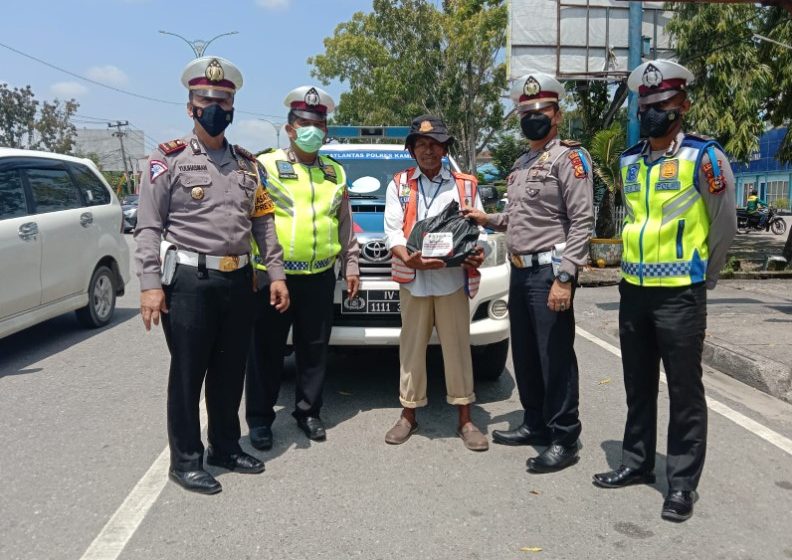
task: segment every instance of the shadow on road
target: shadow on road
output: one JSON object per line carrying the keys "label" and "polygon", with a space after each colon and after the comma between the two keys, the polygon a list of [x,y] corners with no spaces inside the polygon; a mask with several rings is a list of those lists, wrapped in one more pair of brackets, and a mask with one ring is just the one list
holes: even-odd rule
{"label": "shadow on road", "polygon": [[[377,409],[393,409],[392,418],[388,418],[383,424],[371,427],[371,432],[385,445],[383,440],[385,433],[397,419],[401,406],[398,399],[399,377],[398,349],[356,349],[332,352],[328,366],[328,375],[324,393],[322,418],[328,430],[328,440],[332,440],[334,428],[364,412]],[[433,349],[429,354],[427,365],[429,375],[427,386],[429,405],[418,410],[419,431],[417,435],[431,439],[456,437],[457,413],[455,407],[447,404],[441,354]],[[289,356],[278,405],[284,407],[279,410],[273,427],[274,445],[271,451],[260,452],[250,446],[246,426],[242,427],[243,435],[242,444],[246,451],[267,460],[271,460],[290,450],[328,444],[309,441],[297,427],[291,415],[294,405],[294,358]],[[496,382],[477,381],[475,388],[478,404],[495,402],[508,399],[514,390],[514,379],[507,369]],[[489,412],[474,404],[472,412],[473,421],[486,434],[489,425],[507,418],[491,418]],[[522,420],[522,410],[514,412],[514,424]]]}
{"label": "shadow on road", "polygon": [[31,364],[36,363],[119,325],[138,315],[138,308],[116,308],[111,322],[107,326],[97,329],[87,329],[78,323],[73,313],[67,313],[6,337],[0,340],[0,377],[38,373],[43,368],[27,368]]}
{"label": "shadow on road", "polygon": [[[606,458],[609,468],[614,470],[622,464],[622,442],[614,440],[607,440],[601,443],[601,447],[605,453]],[[661,495],[665,496],[668,491],[668,486],[666,472],[666,456],[657,452],[654,471],[656,475],[656,483],[648,485],[658,491]]]}

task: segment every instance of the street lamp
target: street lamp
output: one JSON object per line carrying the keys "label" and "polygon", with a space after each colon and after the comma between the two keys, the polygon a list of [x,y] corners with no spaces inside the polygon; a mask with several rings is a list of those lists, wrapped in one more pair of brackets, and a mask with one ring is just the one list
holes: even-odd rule
{"label": "street lamp", "polygon": [[160,30],[159,33],[178,37],[188,44],[192,49],[197,59],[203,56],[206,49],[213,41],[220,37],[236,34],[239,32],[235,31],[220,34],[207,41],[199,39],[191,41],[180,35],[169,31]]}
{"label": "street lamp", "polygon": [[276,147],[280,149],[280,140],[279,142],[281,127],[283,125],[278,125],[269,120],[265,119],[257,119],[264,122],[265,122],[269,124],[275,129],[276,135]]}

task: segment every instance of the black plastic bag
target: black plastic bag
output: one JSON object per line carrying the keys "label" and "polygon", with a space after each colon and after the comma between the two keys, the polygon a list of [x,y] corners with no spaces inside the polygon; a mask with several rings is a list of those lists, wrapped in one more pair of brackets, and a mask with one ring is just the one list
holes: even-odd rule
{"label": "black plastic bag", "polygon": [[460,215],[459,203],[452,201],[438,215],[417,222],[411,232],[406,246],[409,252],[423,251],[425,236],[430,233],[441,233],[445,232],[453,234],[453,248],[447,255],[431,257],[424,253],[423,258],[440,258],[450,267],[461,265],[467,256],[476,250],[479,233],[479,227]]}

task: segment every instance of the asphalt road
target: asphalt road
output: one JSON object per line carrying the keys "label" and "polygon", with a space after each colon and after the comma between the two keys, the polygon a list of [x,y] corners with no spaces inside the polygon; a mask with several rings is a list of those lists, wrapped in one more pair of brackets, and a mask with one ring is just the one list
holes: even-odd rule
{"label": "asphalt road", "polygon": [[[190,494],[163,480],[161,452],[166,448],[165,397],[168,358],[162,333],[145,334],[137,312],[137,281],[133,279],[110,327],[86,332],[69,314],[0,341],[0,457],[0,559],[137,559],[225,558],[286,559],[329,558],[506,559],[517,558],[594,559],[647,558],[757,559],[792,558],[792,407],[709,370],[705,377],[712,404],[708,456],[694,519],[680,525],[663,522],[659,516],[664,492],[665,443],[659,446],[656,485],[610,491],[594,488],[590,475],[618,465],[625,410],[620,358],[588,337],[578,336],[576,348],[581,366],[581,411],[583,426],[581,461],[571,469],[552,475],[527,475],[524,462],[536,450],[496,446],[479,455],[466,450],[455,434],[455,411],[445,403],[441,372],[434,368],[430,382],[430,406],[419,413],[420,430],[405,446],[387,447],[382,438],[398,415],[398,364],[394,351],[334,356],[326,390],[325,420],[329,428],[327,442],[309,443],[286,412],[275,421],[276,444],[272,452],[254,452],[268,463],[266,473],[254,477],[215,470],[225,490],[213,498]],[[497,382],[478,385],[474,420],[489,432],[519,421],[516,387],[509,371]],[[596,316],[581,315],[581,328],[613,344],[608,332],[596,331]],[[660,442],[664,442],[667,405],[665,386],[661,386]],[[281,401],[288,411],[293,399],[293,385],[286,383]],[[606,292],[580,290],[579,301],[601,299]]]}

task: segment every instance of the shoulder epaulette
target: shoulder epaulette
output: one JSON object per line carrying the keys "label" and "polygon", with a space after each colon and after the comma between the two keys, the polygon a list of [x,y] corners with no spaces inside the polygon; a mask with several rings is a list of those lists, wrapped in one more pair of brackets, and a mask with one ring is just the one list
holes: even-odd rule
{"label": "shoulder epaulette", "polygon": [[256,161],[255,156],[250,152],[242,147],[238,145],[234,145],[234,151],[242,157],[251,161]]}
{"label": "shoulder epaulette", "polygon": [[642,140],[637,143],[631,146],[624,151],[621,155],[622,156],[630,155],[642,152],[644,148],[645,140]]}
{"label": "shoulder epaulette", "polygon": [[711,141],[715,140],[715,138],[711,136],[706,135],[695,132],[685,133],[685,134],[686,137],[691,137],[699,139],[703,141]]}
{"label": "shoulder epaulette", "polygon": [[257,157],[261,155],[271,153],[277,150],[276,149],[276,148],[271,147],[266,149],[265,149],[258,152],[254,155]]}
{"label": "shoulder epaulette", "polygon": [[182,150],[186,147],[186,143],[180,139],[177,139],[159,144],[158,147],[164,155],[169,155],[177,152]]}
{"label": "shoulder epaulette", "polygon": [[574,140],[561,140],[560,143],[563,146],[571,148],[576,148],[581,146],[583,145],[579,142]]}

